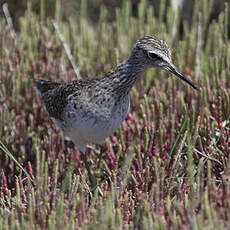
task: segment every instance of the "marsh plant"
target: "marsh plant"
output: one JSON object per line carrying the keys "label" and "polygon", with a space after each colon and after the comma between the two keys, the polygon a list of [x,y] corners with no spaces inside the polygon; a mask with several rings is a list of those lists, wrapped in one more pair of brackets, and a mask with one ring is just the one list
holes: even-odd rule
{"label": "marsh plant", "polygon": [[[101,6],[98,23],[92,25],[87,19],[87,1],[82,1],[80,14],[77,19],[73,17],[63,21],[60,2],[56,2],[56,10],[54,19],[60,30],[55,29],[51,19],[44,17],[44,1],[41,1],[40,14],[35,14],[29,1],[25,15],[18,18],[19,30],[15,32],[2,15],[0,19],[0,182],[0,229],[205,229],[229,229],[230,187],[228,180],[230,173],[230,127],[229,123],[230,105],[230,44],[228,36],[229,6],[225,3],[225,8],[216,21],[211,21],[210,16],[213,1],[195,1],[191,24],[180,22],[180,14],[176,15],[172,7],[165,8],[165,1],[161,1],[159,17],[155,16],[154,9],[143,0],[139,3],[135,17],[130,1],[123,1],[121,8],[115,9],[115,20],[108,20],[108,10]],[[197,92],[173,78],[165,71],[150,69],[135,85],[131,92],[131,110],[121,128],[106,141],[104,154],[100,165],[98,161],[101,146],[93,145],[87,149],[86,154],[92,169],[103,181],[93,194],[89,191],[87,172],[74,144],[63,136],[51,122],[43,104],[34,90],[34,78],[43,78],[49,80],[67,82],[77,78],[73,63],[75,63],[82,77],[87,76],[102,76],[128,57],[135,41],[145,35],[154,35],[166,41],[172,49],[173,63],[201,89]],[[68,170],[72,161],[75,170]],[[68,55],[66,45],[69,49],[73,58]],[[65,41],[60,39],[60,32]]]}

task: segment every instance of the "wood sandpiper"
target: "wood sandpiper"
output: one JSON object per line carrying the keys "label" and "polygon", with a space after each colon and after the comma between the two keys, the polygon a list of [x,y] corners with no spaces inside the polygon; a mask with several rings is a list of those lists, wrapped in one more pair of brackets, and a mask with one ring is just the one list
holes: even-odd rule
{"label": "wood sandpiper", "polygon": [[120,126],[126,117],[129,110],[130,101],[129,96],[130,91],[134,84],[149,67],[153,67],[170,71],[193,87],[194,89],[198,89],[196,85],[176,68],[172,63],[170,50],[166,42],[153,36],[145,36],[137,41],[128,59],[120,64],[112,71],[108,73],[103,77],[99,78],[86,78],[65,83],[60,83],[39,79],[35,80],[36,84],[36,88],[40,95],[53,122],[58,127],[74,142],[81,154],[85,164],[92,187],[97,185],[96,178],[91,172],[85,154],[86,147],[88,143],[103,143],[106,138],[114,133]]}

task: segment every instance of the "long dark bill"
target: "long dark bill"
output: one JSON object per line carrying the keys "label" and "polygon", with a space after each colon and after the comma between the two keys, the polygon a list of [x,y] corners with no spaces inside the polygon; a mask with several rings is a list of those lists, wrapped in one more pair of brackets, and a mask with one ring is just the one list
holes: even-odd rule
{"label": "long dark bill", "polygon": [[177,70],[175,66],[168,66],[168,70],[177,76],[181,79],[183,80],[195,89],[198,90],[200,89],[189,79],[183,74]]}

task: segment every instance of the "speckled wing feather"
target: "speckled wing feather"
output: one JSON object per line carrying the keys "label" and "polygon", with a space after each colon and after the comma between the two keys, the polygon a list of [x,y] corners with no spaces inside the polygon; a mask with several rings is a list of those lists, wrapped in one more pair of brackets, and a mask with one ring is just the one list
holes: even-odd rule
{"label": "speckled wing feather", "polygon": [[38,93],[41,95],[45,93],[58,87],[61,83],[57,83],[52,81],[40,79],[35,79],[35,83],[36,85],[35,87]]}
{"label": "speckled wing feather", "polygon": [[[57,119],[62,120],[62,114],[64,109],[68,104],[73,103],[77,106],[81,107],[81,103],[82,103],[88,98],[92,97],[90,88],[92,88],[93,93],[94,91],[94,86],[96,85],[99,80],[98,78],[84,78],[86,79],[77,80],[65,83],[59,83],[41,79],[36,79],[35,81],[36,85],[36,89],[41,96],[42,99],[50,116]],[[81,94],[85,93],[83,92],[87,92],[87,94],[83,99]]]}
{"label": "speckled wing feather", "polygon": [[61,115],[65,105],[66,101],[66,97],[64,94],[64,90],[63,85],[65,84],[53,82],[47,80],[37,79],[35,81],[36,85],[35,87],[42,99],[50,116],[61,120]]}

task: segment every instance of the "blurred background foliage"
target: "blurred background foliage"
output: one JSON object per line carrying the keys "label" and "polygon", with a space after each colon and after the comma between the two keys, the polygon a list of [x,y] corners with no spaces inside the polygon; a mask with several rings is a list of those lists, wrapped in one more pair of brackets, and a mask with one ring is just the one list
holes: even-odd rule
{"label": "blurred background foliage", "polygon": [[[44,6],[45,10],[45,17],[49,17],[53,18],[55,14],[55,10],[56,0],[4,0],[0,0],[0,6],[6,2],[8,3],[10,14],[11,12],[16,29],[19,30],[18,18],[24,15],[27,8],[28,2],[32,3],[32,7],[33,11],[40,15],[40,3],[43,1]],[[172,4],[174,8],[179,8],[181,17],[181,23],[180,32],[183,33],[183,27],[182,25],[184,21],[187,21],[189,25],[191,25],[194,6],[196,2],[199,2],[199,0],[172,0],[174,1],[166,0],[147,0],[147,6],[153,6],[155,16],[158,17],[159,15],[159,8],[162,1],[165,2],[166,7],[165,10],[165,20],[166,18],[167,7],[168,7]],[[121,8],[124,1],[120,0],[88,0],[87,3],[87,17],[90,23],[93,25],[98,22],[100,15],[100,7],[102,6],[108,10],[108,21],[114,21],[116,16],[116,8]],[[60,0],[62,13],[62,20],[68,20],[69,16],[75,18],[75,20],[79,20],[81,9],[81,0]],[[212,12],[211,12],[209,22],[210,24],[213,20],[217,20],[220,13],[224,10],[224,6],[226,2],[229,2],[229,0],[210,0],[210,4],[214,3],[213,4]],[[138,5],[142,0],[129,0],[132,4],[132,12],[135,18],[138,14]],[[230,25],[229,25],[228,35],[230,38]],[[229,17],[230,15],[230,9],[229,11]],[[4,15],[0,15],[1,18]]]}

